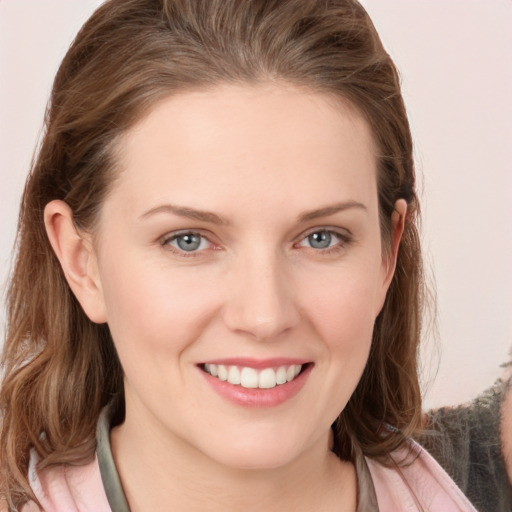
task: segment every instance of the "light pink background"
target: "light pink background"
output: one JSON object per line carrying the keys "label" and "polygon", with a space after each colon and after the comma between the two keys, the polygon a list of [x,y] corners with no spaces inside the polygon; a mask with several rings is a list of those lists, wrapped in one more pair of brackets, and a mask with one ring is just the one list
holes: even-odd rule
{"label": "light pink background", "polygon": [[[362,0],[401,71],[404,93],[415,137],[417,165],[423,198],[425,251],[437,284],[438,304],[438,336],[425,335],[426,347],[423,359],[427,405],[455,404],[470,399],[494,381],[512,343],[512,0]],[[76,31],[100,2],[96,0],[0,0],[0,237],[0,281],[3,289],[7,277],[20,195],[41,125],[46,101],[56,69]],[[3,332],[4,316],[2,312],[0,319]]]}

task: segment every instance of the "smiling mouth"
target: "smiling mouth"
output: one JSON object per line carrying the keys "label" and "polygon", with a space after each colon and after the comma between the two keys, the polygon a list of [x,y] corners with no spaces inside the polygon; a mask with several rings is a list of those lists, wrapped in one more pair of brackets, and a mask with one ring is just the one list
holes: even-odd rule
{"label": "smiling mouth", "polygon": [[294,364],[258,369],[234,365],[212,364],[207,363],[200,366],[205,372],[221,381],[249,389],[270,389],[285,384],[294,380],[309,364]]}

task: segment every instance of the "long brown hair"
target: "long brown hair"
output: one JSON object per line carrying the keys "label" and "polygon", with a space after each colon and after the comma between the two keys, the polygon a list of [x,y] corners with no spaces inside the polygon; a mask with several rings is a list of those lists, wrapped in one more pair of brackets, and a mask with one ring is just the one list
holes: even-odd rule
{"label": "long brown hair", "polygon": [[59,463],[82,463],[91,457],[95,448],[95,426],[101,408],[115,397],[122,399],[123,374],[107,325],[96,325],[87,318],[69,288],[47,238],[43,222],[43,207],[54,198],[64,200],[72,209],[76,226],[93,232],[99,210],[116,176],[115,146],[120,137],[159,100],[178,91],[210,87],[222,83],[249,83],[283,81],[349,100],[368,120],[378,147],[378,190],[383,247],[389,248],[391,217],[396,200],[403,197],[409,203],[396,271],[383,309],[376,322],[369,361],[354,393],[335,425],[335,450],[342,458],[350,458],[355,444],[367,455],[383,459],[420,425],[420,395],[417,372],[417,350],[420,336],[422,292],[422,263],[417,228],[419,208],[416,195],[411,136],[400,89],[398,74],[365,10],[354,0],[109,0],[97,10],[80,31],[58,70],[47,111],[44,137],[26,185],[20,210],[16,261],[8,292],[8,326],[2,361],[4,375],[0,398],[2,425],[0,441],[1,489],[12,507],[32,496],[26,477],[30,450],[38,452],[41,467]]}

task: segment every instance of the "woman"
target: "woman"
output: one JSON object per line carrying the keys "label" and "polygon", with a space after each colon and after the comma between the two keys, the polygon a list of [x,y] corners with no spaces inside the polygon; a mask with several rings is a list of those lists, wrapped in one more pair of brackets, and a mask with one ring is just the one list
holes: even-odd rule
{"label": "woman", "polygon": [[21,211],[18,255],[9,293],[9,330],[3,357],[1,461],[3,492],[10,508],[52,510],[285,510],[475,510],[429,455],[409,439],[421,426],[421,408],[416,356],[421,326],[422,276],[411,138],[395,68],[365,11],[355,1],[110,0],[95,13],[78,34],[55,79],[44,140],[27,184]]}

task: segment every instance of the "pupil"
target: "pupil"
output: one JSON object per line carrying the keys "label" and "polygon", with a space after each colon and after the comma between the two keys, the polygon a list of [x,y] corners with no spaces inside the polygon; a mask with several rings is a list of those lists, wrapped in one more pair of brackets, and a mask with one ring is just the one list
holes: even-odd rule
{"label": "pupil", "polygon": [[192,251],[197,249],[200,245],[201,240],[200,237],[194,234],[185,234],[177,237],[177,244],[179,248],[185,251]]}
{"label": "pupil", "polygon": [[329,247],[331,243],[331,234],[325,231],[321,232],[314,233],[308,236],[309,241],[310,245],[314,248],[323,249]]}

